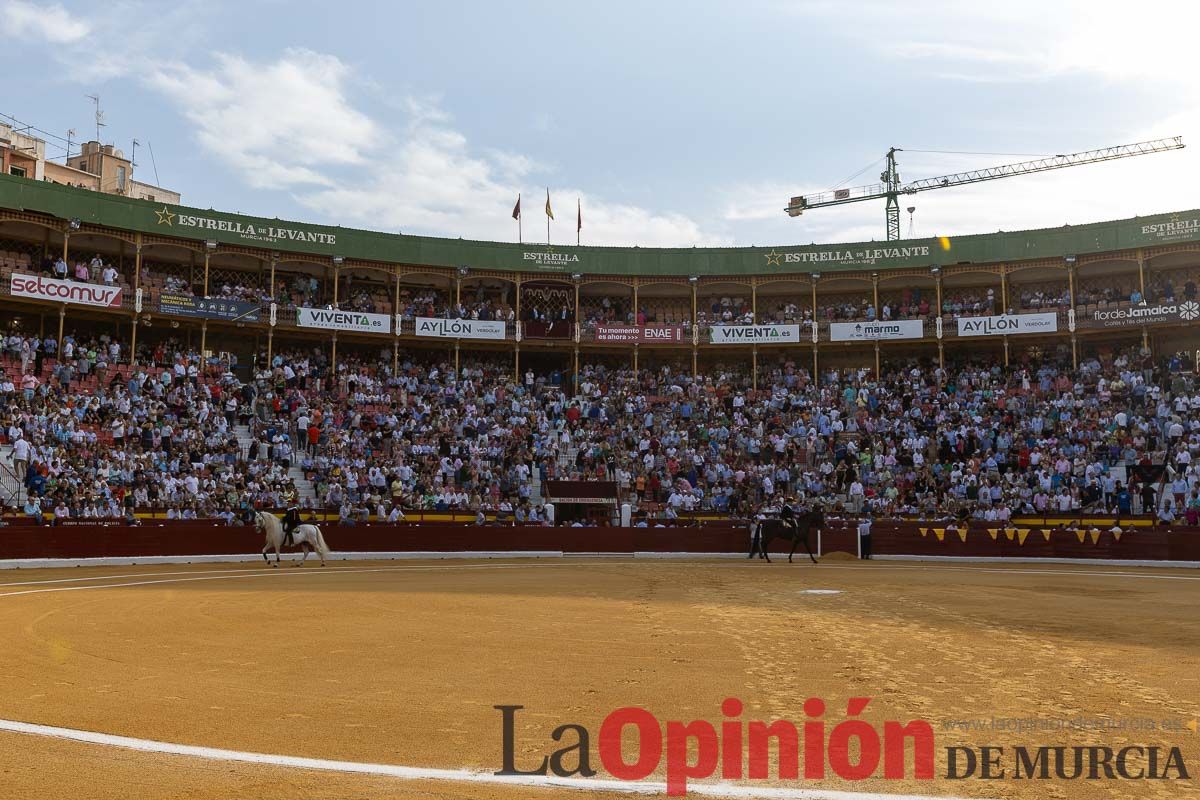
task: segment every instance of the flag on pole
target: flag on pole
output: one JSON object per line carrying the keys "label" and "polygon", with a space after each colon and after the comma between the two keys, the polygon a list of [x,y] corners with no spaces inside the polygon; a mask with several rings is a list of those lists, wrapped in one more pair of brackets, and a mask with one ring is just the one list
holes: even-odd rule
{"label": "flag on pole", "polygon": [[547,192],[545,208],[545,213],[548,218],[552,220],[554,219],[554,216],[552,210],[549,192],[547,187]]}
{"label": "flag on pole", "polygon": [[521,217],[521,197],[518,193],[518,197],[515,205],[513,209],[512,216],[514,219],[519,221]]}

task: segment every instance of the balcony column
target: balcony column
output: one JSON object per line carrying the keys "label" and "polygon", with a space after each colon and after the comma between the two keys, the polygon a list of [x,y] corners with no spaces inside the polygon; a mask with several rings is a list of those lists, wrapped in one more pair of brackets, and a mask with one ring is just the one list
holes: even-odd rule
{"label": "balcony column", "polygon": [[66,305],[65,303],[60,306],[59,313],[59,318],[56,356],[56,362],[62,362],[62,352],[64,333],[64,326],[66,310]]}

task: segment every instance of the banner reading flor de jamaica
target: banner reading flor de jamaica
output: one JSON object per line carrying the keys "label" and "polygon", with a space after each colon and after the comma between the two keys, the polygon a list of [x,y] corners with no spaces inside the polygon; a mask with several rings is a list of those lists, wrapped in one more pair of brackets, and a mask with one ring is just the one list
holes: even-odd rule
{"label": "banner reading flor de jamaica", "polygon": [[384,314],[299,307],[297,311],[297,324],[302,327],[317,328],[353,332],[386,334],[391,332],[391,316]]}
{"label": "banner reading flor de jamaica", "polygon": [[1054,312],[1024,314],[969,317],[957,318],[959,337],[972,336],[1006,335],[1039,333],[1055,333],[1058,328],[1058,315]]}
{"label": "banner reading flor de jamaica", "polygon": [[415,319],[415,335],[445,338],[461,338],[501,340],[505,338],[506,324],[501,321],[450,319],[419,317]]}
{"label": "banner reading flor de jamaica", "polygon": [[63,303],[110,307],[119,307],[121,302],[122,287],[92,284],[63,280],[36,275],[13,273],[10,279],[10,294],[16,296]]}
{"label": "banner reading flor de jamaica", "polygon": [[711,342],[715,344],[771,344],[794,343],[800,342],[800,324],[781,324],[777,325],[728,326],[712,326],[711,331]]}
{"label": "banner reading flor de jamaica", "polygon": [[920,320],[897,320],[893,321],[867,322],[857,323],[853,322],[837,323],[830,323],[830,341],[846,341],[904,339],[921,339],[924,335],[924,323]]}

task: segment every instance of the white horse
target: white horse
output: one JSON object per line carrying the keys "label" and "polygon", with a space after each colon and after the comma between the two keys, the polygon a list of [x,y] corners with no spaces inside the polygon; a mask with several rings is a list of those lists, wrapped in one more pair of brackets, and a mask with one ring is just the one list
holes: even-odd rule
{"label": "white horse", "polygon": [[[310,551],[315,551],[320,558],[322,567],[326,565],[326,558],[331,552],[327,545],[319,528],[311,523],[298,526],[293,532],[292,537],[293,543],[301,548],[303,553],[302,559],[293,565],[298,567],[303,565]],[[274,549],[277,561],[271,566],[278,566],[280,559],[280,551],[284,544],[285,535],[281,521],[273,514],[261,511],[255,513],[255,526],[265,533],[265,544],[262,550],[263,558],[267,563],[271,563],[267,554],[269,550]]]}

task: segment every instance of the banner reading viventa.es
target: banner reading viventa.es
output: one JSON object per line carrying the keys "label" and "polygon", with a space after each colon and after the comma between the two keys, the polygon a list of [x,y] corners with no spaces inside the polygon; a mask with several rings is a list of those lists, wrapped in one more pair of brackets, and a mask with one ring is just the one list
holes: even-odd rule
{"label": "banner reading viventa.es", "polygon": [[780,324],[778,325],[761,325],[747,326],[743,325],[725,326],[712,326],[710,336],[713,344],[767,344],[798,343],[800,339],[800,324]]}
{"label": "banner reading viventa.es", "polygon": [[297,311],[297,324],[302,327],[306,327],[366,333],[391,333],[391,315],[384,314],[299,307]]}

